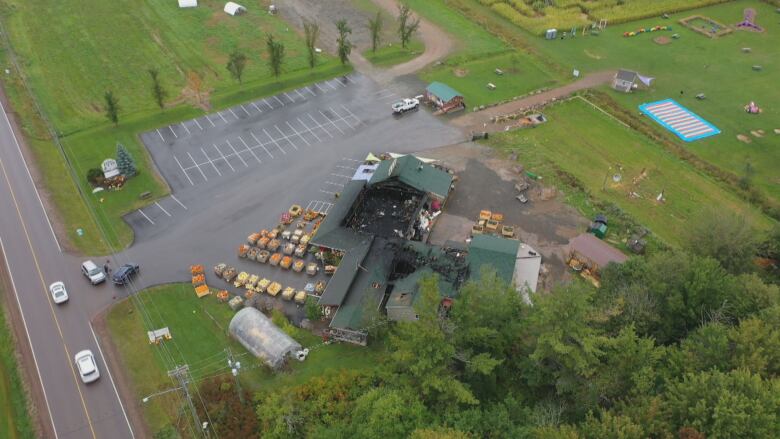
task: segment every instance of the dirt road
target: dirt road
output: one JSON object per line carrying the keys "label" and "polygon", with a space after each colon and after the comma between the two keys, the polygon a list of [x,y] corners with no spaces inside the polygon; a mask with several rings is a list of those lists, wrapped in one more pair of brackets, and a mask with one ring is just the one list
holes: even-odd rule
{"label": "dirt road", "polygon": [[468,131],[482,131],[493,132],[504,131],[507,126],[512,125],[511,121],[506,123],[492,123],[492,119],[497,116],[516,113],[554,99],[561,99],[581,90],[609,83],[615,75],[615,71],[603,71],[590,74],[575,82],[531,96],[476,112],[466,114],[452,119],[451,123]]}

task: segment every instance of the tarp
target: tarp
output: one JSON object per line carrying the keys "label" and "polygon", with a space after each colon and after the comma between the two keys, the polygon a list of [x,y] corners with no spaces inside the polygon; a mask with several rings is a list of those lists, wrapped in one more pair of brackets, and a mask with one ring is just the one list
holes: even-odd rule
{"label": "tarp", "polygon": [[180,8],[184,8],[197,7],[198,5],[197,0],[178,0],[178,4]]}
{"label": "tarp", "polygon": [[366,156],[365,161],[365,162],[370,163],[377,163],[381,161],[377,156],[372,153],[370,153]]}
{"label": "tarp", "polygon": [[[424,163],[433,163],[439,161],[435,159],[425,158],[414,155],[412,156],[416,158],[419,160]],[[396,159],[405,156],[409,154],[403,154],[393,153],[391,151],[388,155],[392,158]]]}
{"label": "tarp", "polygon": [[644,84],[644,85],[649,87],[651,84],[651,82],[656,78],[650,77],[648,77],[637,74],[638,79]]}
{"label": "tarp", "polygon": [[243,6],[233,2],[227,2],[224,8],[224,12],[232,16],[242,14],[240,13],[246,12],[246,8]]}

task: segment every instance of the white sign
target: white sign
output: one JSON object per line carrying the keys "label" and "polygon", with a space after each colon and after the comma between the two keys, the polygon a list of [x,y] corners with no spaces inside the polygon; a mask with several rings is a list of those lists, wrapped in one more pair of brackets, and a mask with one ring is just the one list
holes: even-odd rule
{"label": "white sign", "polygon": [[110,158],[103,161],[101,166],[103,172],[106,179],[112,178],[117,176],[121,173],[118,169],[117,162],[113,159]]}
{"label": "white sign", "polygon": [[578,69],[574,69],[573,72],[573,76],[575,77],[579,77],[580,75],[580,71]]}

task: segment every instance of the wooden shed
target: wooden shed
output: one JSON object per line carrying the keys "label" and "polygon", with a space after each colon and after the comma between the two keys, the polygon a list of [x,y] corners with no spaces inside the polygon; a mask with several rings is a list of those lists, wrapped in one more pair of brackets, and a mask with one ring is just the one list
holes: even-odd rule
{"label": "wooden shed", "polygon": [[456,110],[465,109],[465,103],[462,95],[457,91],[443,83],[437,82],[432,82],[426,89],[426,99],[434,105],[438,109],[445,113]]}

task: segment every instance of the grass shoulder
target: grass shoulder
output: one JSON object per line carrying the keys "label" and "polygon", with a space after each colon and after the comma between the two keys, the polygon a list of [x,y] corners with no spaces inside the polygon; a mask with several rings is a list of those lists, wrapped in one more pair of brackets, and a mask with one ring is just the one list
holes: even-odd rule
{"label": "grass shoulder", "polygon": [[370,49],[364,51],[362,55],[370,62],[377,67],[388,67],[406,62],[422,54],[426,50],[424,45],[421,41],[413,40],[405,48],[399,43],[391,43],[383,46],[374,51]]}
{"label": "grass shoulder", "polygon": [[[195,382],[227,371],[225,351],[229,347],[242,363],[241,385],[251,392],[263,392],[295,386],[327,371],[342,369],[359,370],[374,368],[383,354],[379,347],[365,348],[343,344],[320,345],[321,339],[288,323],[283,324],[282,328],[304,347],[318,346],[304,362],[293,361],[283,370],[275,373],[266,368],[228,334],[227,329],[234,312],[224,303],[219,303],[213,295],[198,300],[189,284],[171,284],[143,290],[135,299],[128,299],[113,306],[107,316],[107,324],[113,342],[118,349],[121,363],[131,380],[134,394],[139,399],[172,386],[166,372],[173,364],[189,364]],[[181,407],[177,395],[173,393],[148,400],[143,406],[143,415],[152,432],[164,430],[175,424]],[[173,339],[159,346],[148,343],[146,330],[165,326],[170,329]],[[147,311],[148,315],[141,312],[139,306]]]}
{"label": "grass shoulder", "polygon": [[[6,319],[6,313],[1,302],[0,305],[0,437],[10,439],[31,439],[35,437],[35,433],[28,408],[28,396],[19,373],[19,365],[17,361],[15,343]],[[12,293],[0,289],[0,295]]]}

